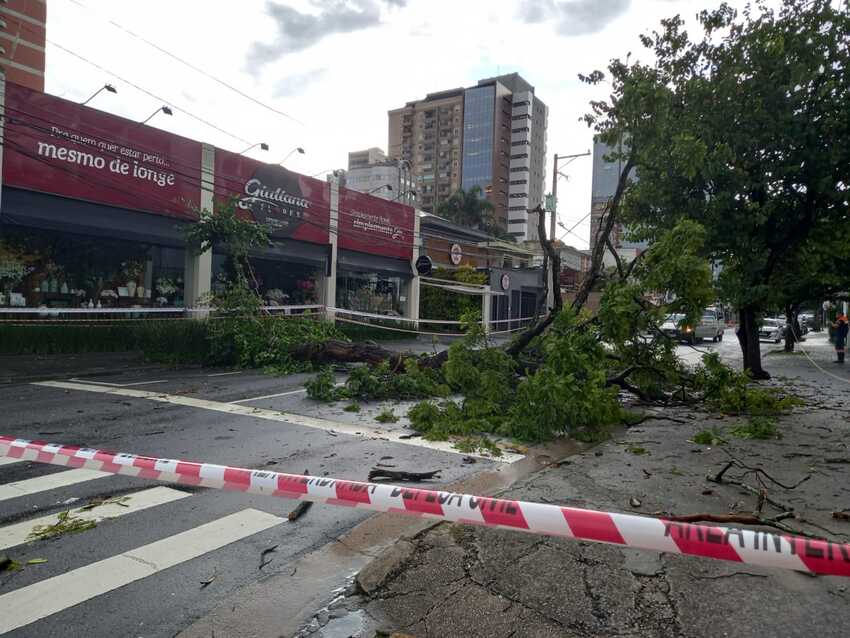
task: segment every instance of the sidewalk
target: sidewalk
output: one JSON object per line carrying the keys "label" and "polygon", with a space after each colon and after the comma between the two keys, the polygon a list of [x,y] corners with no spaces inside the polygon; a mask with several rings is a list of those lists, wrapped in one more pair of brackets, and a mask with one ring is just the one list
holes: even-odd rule
{"label": "sidewalk", "polygon": [[[534,637],[577,636],[666,637],[846,636],[850,617],[850,581],[699,558],[655,553],[489,529],[439,524],[400,543],[359,573],[358,586],[318,615],[301,635],[336,636],[338,623],[363,622],[363,630],[343,635],[370,637],[395,632],[419,638]],[[714,448],[688,442],[698,431],[714,427],[728,429],[735,420],[679,409],[664,414],[684,422],[651,420],[600,446],[543,471],[510,488],[505,497],[611,511],[674,514],[753,512],[757,497],[734,486],[709,483],[704,478],[725,466],[730,454],[749,465],[761,467],[781,481],[791,485],[807,474],[812,478],[792,491],[768,484],[768,496],[794,508],[798,518],[784,521],[791,527],[845,542],[850,541],[850,523],[832,518],[832,512],[849,508],[850,442],[850,371],[831,364],[832,354],[825,339],[814,338],[802,345],[829,375],[820,372],[801,354],[766,354],[765,366],[775,377],[790,380],[809,405],[778,421],[783,438],[771,441],[743,440],[725,434],[728,444]],[[758,485],[752,476],[734,475],[747,483]],[[779,513],[766,505],[765,516]]]}

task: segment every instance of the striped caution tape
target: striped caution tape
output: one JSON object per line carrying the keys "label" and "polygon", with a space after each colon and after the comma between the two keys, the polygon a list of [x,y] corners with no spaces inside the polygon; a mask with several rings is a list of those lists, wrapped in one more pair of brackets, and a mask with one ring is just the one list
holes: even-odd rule
{"label": "striped caution tape", "polygon": [[466,524],[479,525],[609,544],[829,575],[850,576],[850,545],[750,530],[680,523],[661,519],[454,493],[248,469],[187,461],[156,458],[0,436],[0,455],[34,461],[204,487],[234,490],[387,512],[409,514]]}

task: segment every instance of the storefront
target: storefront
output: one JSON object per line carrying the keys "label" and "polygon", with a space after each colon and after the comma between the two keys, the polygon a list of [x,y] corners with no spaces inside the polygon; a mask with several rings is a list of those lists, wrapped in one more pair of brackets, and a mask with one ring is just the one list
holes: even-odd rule
{"label": "storefront", "polygon": [[3,191],[3,214],[0,238],[0,279],[3,283],[0,306],[19,308],[158,308],[183,306],[185,247],[178,223],[144,214],[81,202],[43,194],[8,188]]}
{"label": "storefront", "polygon": [[2,208],[0,212],[0,305],[9,308],[174,308],[184,306],[185,243],[181,227],[195,219],[200,202],[200,172],[201,144],[41,93],[7,83],[5,94],[6,127],[4,132]]}
{"label": "storefront", "polygon": [[411,316],[410,304],[413,275],[412,265],[415,212],[411,207],[340,187],[339,192],[339,227],[336,296],[336,307],[343,309],[390,316]]}
{"label": "storefront", "polygon": [[78,311],[196,310],[208,303],[211,293],[221,289],[234,267],[225,245],[200,255],[186,249],[185,230],[198,220],[200,212],[233,203],[240,217],[266,226],[272,244],[255,249],[250,256],[250,281],[267,306],[322,305],[374,313],[409,316],[416,298],[411,263],[414,252],[415,213],[410,207],[360,193],[118,117],[59,98],[7,83],[4,90],[6,119],[0,201],[0,313],[72,309]]}
{"label": "storefront", "polygon": [[[215,198],[219,201],[234,200],[242,217],[266,225],[272,242],[270,246],[255,249],[251,255],[251,282],[268,307],[292,305],[312,305],[325,303],[325,282],[333,255],[330,240],[330,185],[326,182],[294,173],[279,166],[266,164],[216,148],[215,153]],[[226,251],[221,247],[214,250],[212,260],[213,290],[219,289],[226,279],[229,266]]]}
{"label": "storefront", "polygon": [[[529,317],[533,317],[543,293],[543,272],[541,267],[527,267],[533,260],[534,254],[523,245],[498,239],[479,231],[466,228],[434,215],[427,214],[421,219],[424,254],[430,257],[435,266],[448,273],[463,268],[474,268],[483,275],[489,301],[483,305],[488,308],[492,331],[513,330],[519,328]],[[432,284],[426,281],[425,285],[440,286],[439,282]],[[422,308],[422,316],[429,314]]]}

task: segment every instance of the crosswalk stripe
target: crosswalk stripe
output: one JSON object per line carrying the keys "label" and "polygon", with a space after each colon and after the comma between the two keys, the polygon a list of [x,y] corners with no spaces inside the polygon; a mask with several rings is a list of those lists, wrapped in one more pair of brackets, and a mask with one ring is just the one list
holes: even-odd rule
{"label": "crosswalk stripe", "polygon": [[0,596],[0,634],[17,629],[106,593],[270,528],[285,520],[281,518],[255,509],[246,509],[192,529],[10,592]]}
{"label": "crosswalk stripe", "polygon": [[21,462],[21,460],[19,459],[3,457],[1,458],[0,459],[0,466],[10,465],[12,464]]}
{"label": "crosswalk stripe", "polygon": [[[167,487],[161,486],[134,493],[121,498],[120,503],[110,502],[105,503],[89,510],[70,510],[75,519],[99,523],[108,518],[115,518],[174,501],[190,496],[189,493]],[[54,514],[10,525],[0,528],[0,550],[4,550],[27,542],[29,536],[35,527],[52,525],[58,522],[60,514]]]}
{"label": "crosswalk stripe", "polygon": [[109,473],[80,468],[58,472],[43,476],[9,483],[0,486],[0,501],[3,501],[44,491],[61,488],[87,481],[113,475]]}

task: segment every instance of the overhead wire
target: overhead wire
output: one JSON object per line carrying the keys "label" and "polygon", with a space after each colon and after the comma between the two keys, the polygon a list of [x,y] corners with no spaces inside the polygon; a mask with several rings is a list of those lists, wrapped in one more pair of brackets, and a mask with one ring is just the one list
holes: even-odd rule
{"label": "overhead wire", "polygon": [[[45,118],[45,113],[36,113],[8,106],[6,112],[39,121],[42,125],[9,117],[8,126],[25,126],[50,136],[55,134],[47,126],[67,127],[67,123]],[[95,125],[87,124],[84,136],[96,142],[113,145],[130,145],[151,155],[161,156],[162,150],[132,141],[99,136],[112,134]],[[167,170],[176,176],[184,183],[201,191],[203,182],[201,166],[182,163],[170,156],[170,164]],[[214,185],[214,192],[220,196],[230,196],[243,191],[245,176],[229,175],[216,171],[215,178],[222,185]],[[381,246],[394,245],[404,247],[412,246],[411,242],[389,238],[375,237],[373,233],[350,228],[345,232],[355,235],[354,239],[371,246]],[[63,171],[90,185],[103,186],[123,195],[132,196],[138,195],[102,179],[95,183],[67,167],[60,167]],[[118,152],[82,141],[70,140],[74,143],[91,147],[98,152],[114,159],[128,159]],[[24,156],[55,168],[59,166],[35,155],[22,146],[16,144],[7,137],[7,142],[11,142]],[[451,236],[420,230],[419,234],[409,230],[414,239],[423,239],[427,238],[453,240]],[[330,225],[304,219],[305,223],[341,237],[339,230],[331,230]],[[140,165],[162,172],[164,167],[150,160],[134,160]],[[342,218],[354,218],[356,213],[351,210],[347,210],[340,205],[337,214]],[[477,250],[466,249],[466,255],[489,258],[490,254]],[[329,201],[305,197],[310,203],[329,208]],[[382,207],[403,205],[378,198],[374,198]],[[173,207],[173,201],[160,198],[159,203]],[[182,215],[186,219],[195,219],[190,215]],[[258,162],[247,157],[249,162]]]}
{"label": "overhead wire", "polygon": [[184,59],[143,36],[128,29],[111,18],[101,16],[97,11],[77,0],[69,0],[74,4],[100,17],[104,21],[116,28],[198,73],[257,105],[269,111],[286,118],[300,125],[305,126],[303,122],[292,116],[255,98],[249,94],[230,84],[209,72]]}
{"label": "overhead wire", "polygon": [[195,120],[244,144],[252,144],[253,142],[231,132],[193,113],[184,107],[176,105],[174,101],[163,98],[154,93],[106,68],[99,64],[52,40],[47,39],[47,42],[70,55],[105,73],[106,73],[149,96],[168,105]]}

